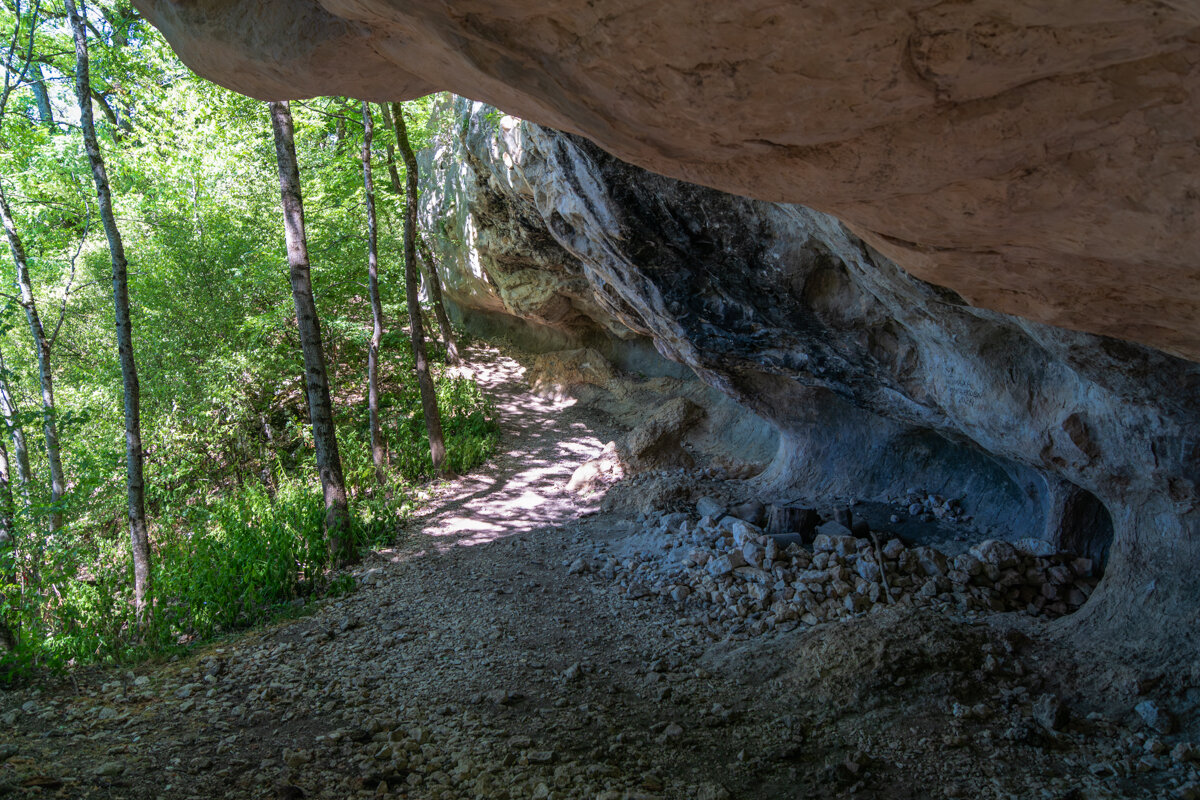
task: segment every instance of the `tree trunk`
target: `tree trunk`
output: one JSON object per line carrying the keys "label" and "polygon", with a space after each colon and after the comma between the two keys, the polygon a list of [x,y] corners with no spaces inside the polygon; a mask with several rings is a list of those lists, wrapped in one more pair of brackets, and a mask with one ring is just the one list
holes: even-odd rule
{"label": "tree trunk", "polygon": [[24,507],[28,510],[30,506],[30,487],[32,479],[27,446],[23,431],[17,419],[17,409],[8,386],[6,366],[2,352],[0,354],[0,413],[13,441],[13,456],[16,462],[17,474]]}
{"label": "tree trunk", "polygon": [[[16,574],[13,552],[15,545],[14,506],[11,488],[8,452],[0,436],[0,608],[10,604],[7,595],[9,588],[16,585]],[[0,611],[0,653],[14,649],[16,645],[15,637],[4,614]]]}
{"label": "tree trunk", "polygon": [[61,500],[65,492],[65,481],[61,458],[61,452],[57,430],[51,361],[51,344],[45,333],[36,305],[25,250],[16,228],[5,193],[0,184],[0,219],[3,223],[16,269],[17,279],[21,296],[21,304],[25,311],[37,355],[42,402],[44,435],[51,480],[51,497],[52,509],[49,520],[52,533],[58,531],[62,525]]}
{"label": "tree trunk", "polygon": [[368,356],[368,406],[372,456],[378,483],[382,486],[386,481],[383,443],[379,415],[378,360],[383,331],[383,315],[378,282],[377,225],[371,159],[371,148],[373,133],[373,120],[370,105],[367,101],[362,101],[364,132],[362,154],[368,237],[368,284],[373,323],[372,334]]}
{"label": "tree trunk", "polygon": [[[419,305],[423,329],[423,333],[426,331],[430,332],[430,335],[433,335],[434,327],[432,320],[431,320],[427,311],[423,306]],[[418,274],[418,283],[417,287],[418,301],[419,304],[419,297],[423,283],[422,283],[420,274]]]}
{"label": "tree trunk", "polygon": [[[425,239],[418,234],[417,241],[422,258],[427,268],[426,273],[430,296],[438,322],[447,356],[452,364],[458,365],[462,362],[457,350],[457,345],[444,308],[440,279],[432,255]],[[398,197],[403,197],[404,193],[398,173],[393,146],[389,141],[386,146],[388,171],[393,188]],[[385,104],[380,104],[382,114],[386,125],[398,141],[399,136],[391,114]]]}
{"label": "tree trunk", "polygon": [[339,565],[350,563],[356,557],[351,534],[347,493],[343,477],[335,431],[319,321],[312,291],[298,165],[295,152],[292,119],[287,101],[269,103],[277,157],[290,277],[305,369],[305,382],[318,466],[326,510],[325,528],[333,561]]}
{"label": "tree trunk", "polygon": [[96,135],[92,112],[85,24],[73,0],[64,0],[74,34],[76,57],[76,93],[79,101],[81,126],[97,193],[98,204],[110,251],[118,351],[123,381],[127,471],[127,501],[134,570],[134,602],[139,624],[145,621],[147,610],[146,605],[151,583],[149,543],[144,499],[143,452],[140,431],[140,391],[133,348],[127,276],[127,262],[120,233],[113,212],[110,186]]}
{"label": "tree trunk", "polygon": [[[0,551],[13,544],[15,537],[14,522],[15,510],[11,482],[11,474],[9,452],[1,436],[0,438]],[[5,580],[5,576],[0,572],[0,580]],[[0,554],[0,564],[4,557]]]}
{"label": "tree trunk", "polygon": [[[0,512],[0,584],[6,587],[13,587],[17,584],[16,564],[14,559],[17,533],[15,523],[15,508],[12,491],[11,461],[8,450],[0,436],[0,505],[4,506]],[[25,509],[29,508],[29,463],[22,432],[15,419],[15,410],[8,389],[2,355],[0,355],[0,412],[12,433]],[[16,648],[16,638],[8,621],[0,613],[0,653]],[[0,590],[0,605],[12,602],[6,596],[7,590]]]}
{"label": "tree trunk", "polygon": [[406,166],[406,189],[404,241],[406,295],[410,322],[412,343],[425,420],[430,443],[431,457],[435,473],[446,476],[445,459],[445,448],[435,390],[429,368],[421,319],[418,290],[419,278],[416,253],[417,182],[418,169],[415,157],[409,142],[401,105],[395,102],[392,108],[398,144]]}
{"label": "tree trunk", "polygon": [[443,342],[450,363],[456,366],[461,364],[461,359],[457,350],[457,345],[443,303],[440,279],[432,253],[424,237],[418,237],[418,244],[423,262],[433,308],[437,319]]}
{"label": "tree trunk", "polygon": [[50,103],[41,64],[33,60],[29,67],[30,86],[34,94],[38,110],[39,121],[50,128],[55,128],[56,124],[53,114],[53,110]]}

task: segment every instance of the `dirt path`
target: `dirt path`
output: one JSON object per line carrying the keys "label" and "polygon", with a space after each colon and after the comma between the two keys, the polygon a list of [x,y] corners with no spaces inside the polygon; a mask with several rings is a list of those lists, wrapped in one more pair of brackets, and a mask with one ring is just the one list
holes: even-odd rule
{"label": "dirt path", "polygon": [[0,695],[0,795],[114,798],[346,798],[351,797],[596,799],[835,797],[899,798],[1156,797],[1174,789],[1153,776],[1119,779],[1094,766],[1129,758],[1124,729],[1099,717],[1060,734],[1041,731],[1031,721],[1031,705],[1046,683],[1035,660],[1001,632],[924,613],[884,613],[800,633],[717,643],[660,597],[635,598],[600,577],[568,574],[572,559],[638,529],[633,521],[601,515],[563,490],[571,471],[613,435],[588,409],[530,396],[515,362],[491,350],[480,357],[478,375],[502,412],[504,454],[487,468],[442,487],[406,542],[364,564],[360,590],[319,606],[311,615],[205,648],[176,663],[94,675],[78,686]]}
{"label": "dirt path", "polygon": [[531,395],[524,379],[524,367],[491,346],[472,348],[470,369],[476,381],[495,404],[502,427],[501,454],[482,469],[433,490],[425,503],[426,511],[417,515],[412,528],[432,538],[440,551],[452,545],[479,545],[545,527],[560,525],[594,509],[595,501],[589,504],[564,489],[576,466],[599,452],[605,442],[615,434],[603,418],[569,400],[559,401]]}

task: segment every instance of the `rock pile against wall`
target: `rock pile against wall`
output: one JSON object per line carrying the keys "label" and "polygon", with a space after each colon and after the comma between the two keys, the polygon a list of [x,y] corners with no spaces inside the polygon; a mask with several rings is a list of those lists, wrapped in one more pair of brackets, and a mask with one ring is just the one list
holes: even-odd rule
{"label": "rock pile against wall", "polygon": [[833,519],[820,524],[806,546],[795,533],[770,534],[752,523],[727,515],[716,518],[676,512],[654,515],[619,553],[597,551],[572,559],[567,570],[574,574],[594,574],[619,585],[629,597],[658,597],[675,605],[689,624],[706,626],[719,638],[729,634],[755,635],[778,629],[812,626],[894,606],[930,606],[963,612],[1016,611],[1055,618],[1079,610],[1097,585],[1094,563],[1088,558],[1047,548],[1044,542],[985,540],[952,557],[931,546],[907,547],[899,538],[857,537]]}

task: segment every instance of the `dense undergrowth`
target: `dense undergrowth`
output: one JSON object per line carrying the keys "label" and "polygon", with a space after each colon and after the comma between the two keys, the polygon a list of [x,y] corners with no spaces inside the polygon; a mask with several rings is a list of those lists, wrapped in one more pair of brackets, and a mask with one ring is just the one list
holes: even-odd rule
{"label": "dense undergrowth", "polygon": [[[202,470],[194,452],[163,465],[174,472],[175,481],[151,482],[148,496],[152,521],[153,573],[152,614],[139,628],[133,614],[131,562],[126,528],[110,497],[86,511],[67,502],[69,525],[51,536],[37,529],[46,508],[19,515],[17,543],[0,574],[13,574],[17,583],[5,587],[2,612],[16,637],[15,647],[0,657],[0,684],[35,672],[84,663],[146,657],[254,625],[291,612],[313,596],[342,593],[354,585],[349,576],[332,573],[322,525],[324,509],[302,406],[303,398],[283,395],[275,405],[240,426],[259,435],[244,437],[238,464],[211,462]],[[412,374],[408,337],[393,333],[383,399],[384,430],[389,464],[387,485],[377,486],[371,457],[365,403],[341,403],[337,409],[339,440],[352,507],[354,536],[361,550],[393,542],[412,507],[414,486],[432,476],[428,444],[415,380],[399,383],[398,376]],[[493,454],[499,435],[493,409],[471,378],[448,374],[435,347],[436,382],[451,470],[459,473],[480,465]],[[282,421],[274,432],[261,424],[262,418]]]}

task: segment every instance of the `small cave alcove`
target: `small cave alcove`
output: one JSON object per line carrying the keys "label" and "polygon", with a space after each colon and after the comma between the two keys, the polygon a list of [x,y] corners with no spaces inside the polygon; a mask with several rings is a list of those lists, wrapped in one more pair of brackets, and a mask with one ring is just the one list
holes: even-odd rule
{"label": "small cave alcove", "polygon": [[1114,534],[1114,528],[1111,515],[1100,499],[1090,492],[1074,486],[1064,501],[1061,514],[1057,544],[1060,550],[1092,559],[1094,574],[1098,577],[1102,574],[1107,562]]}

